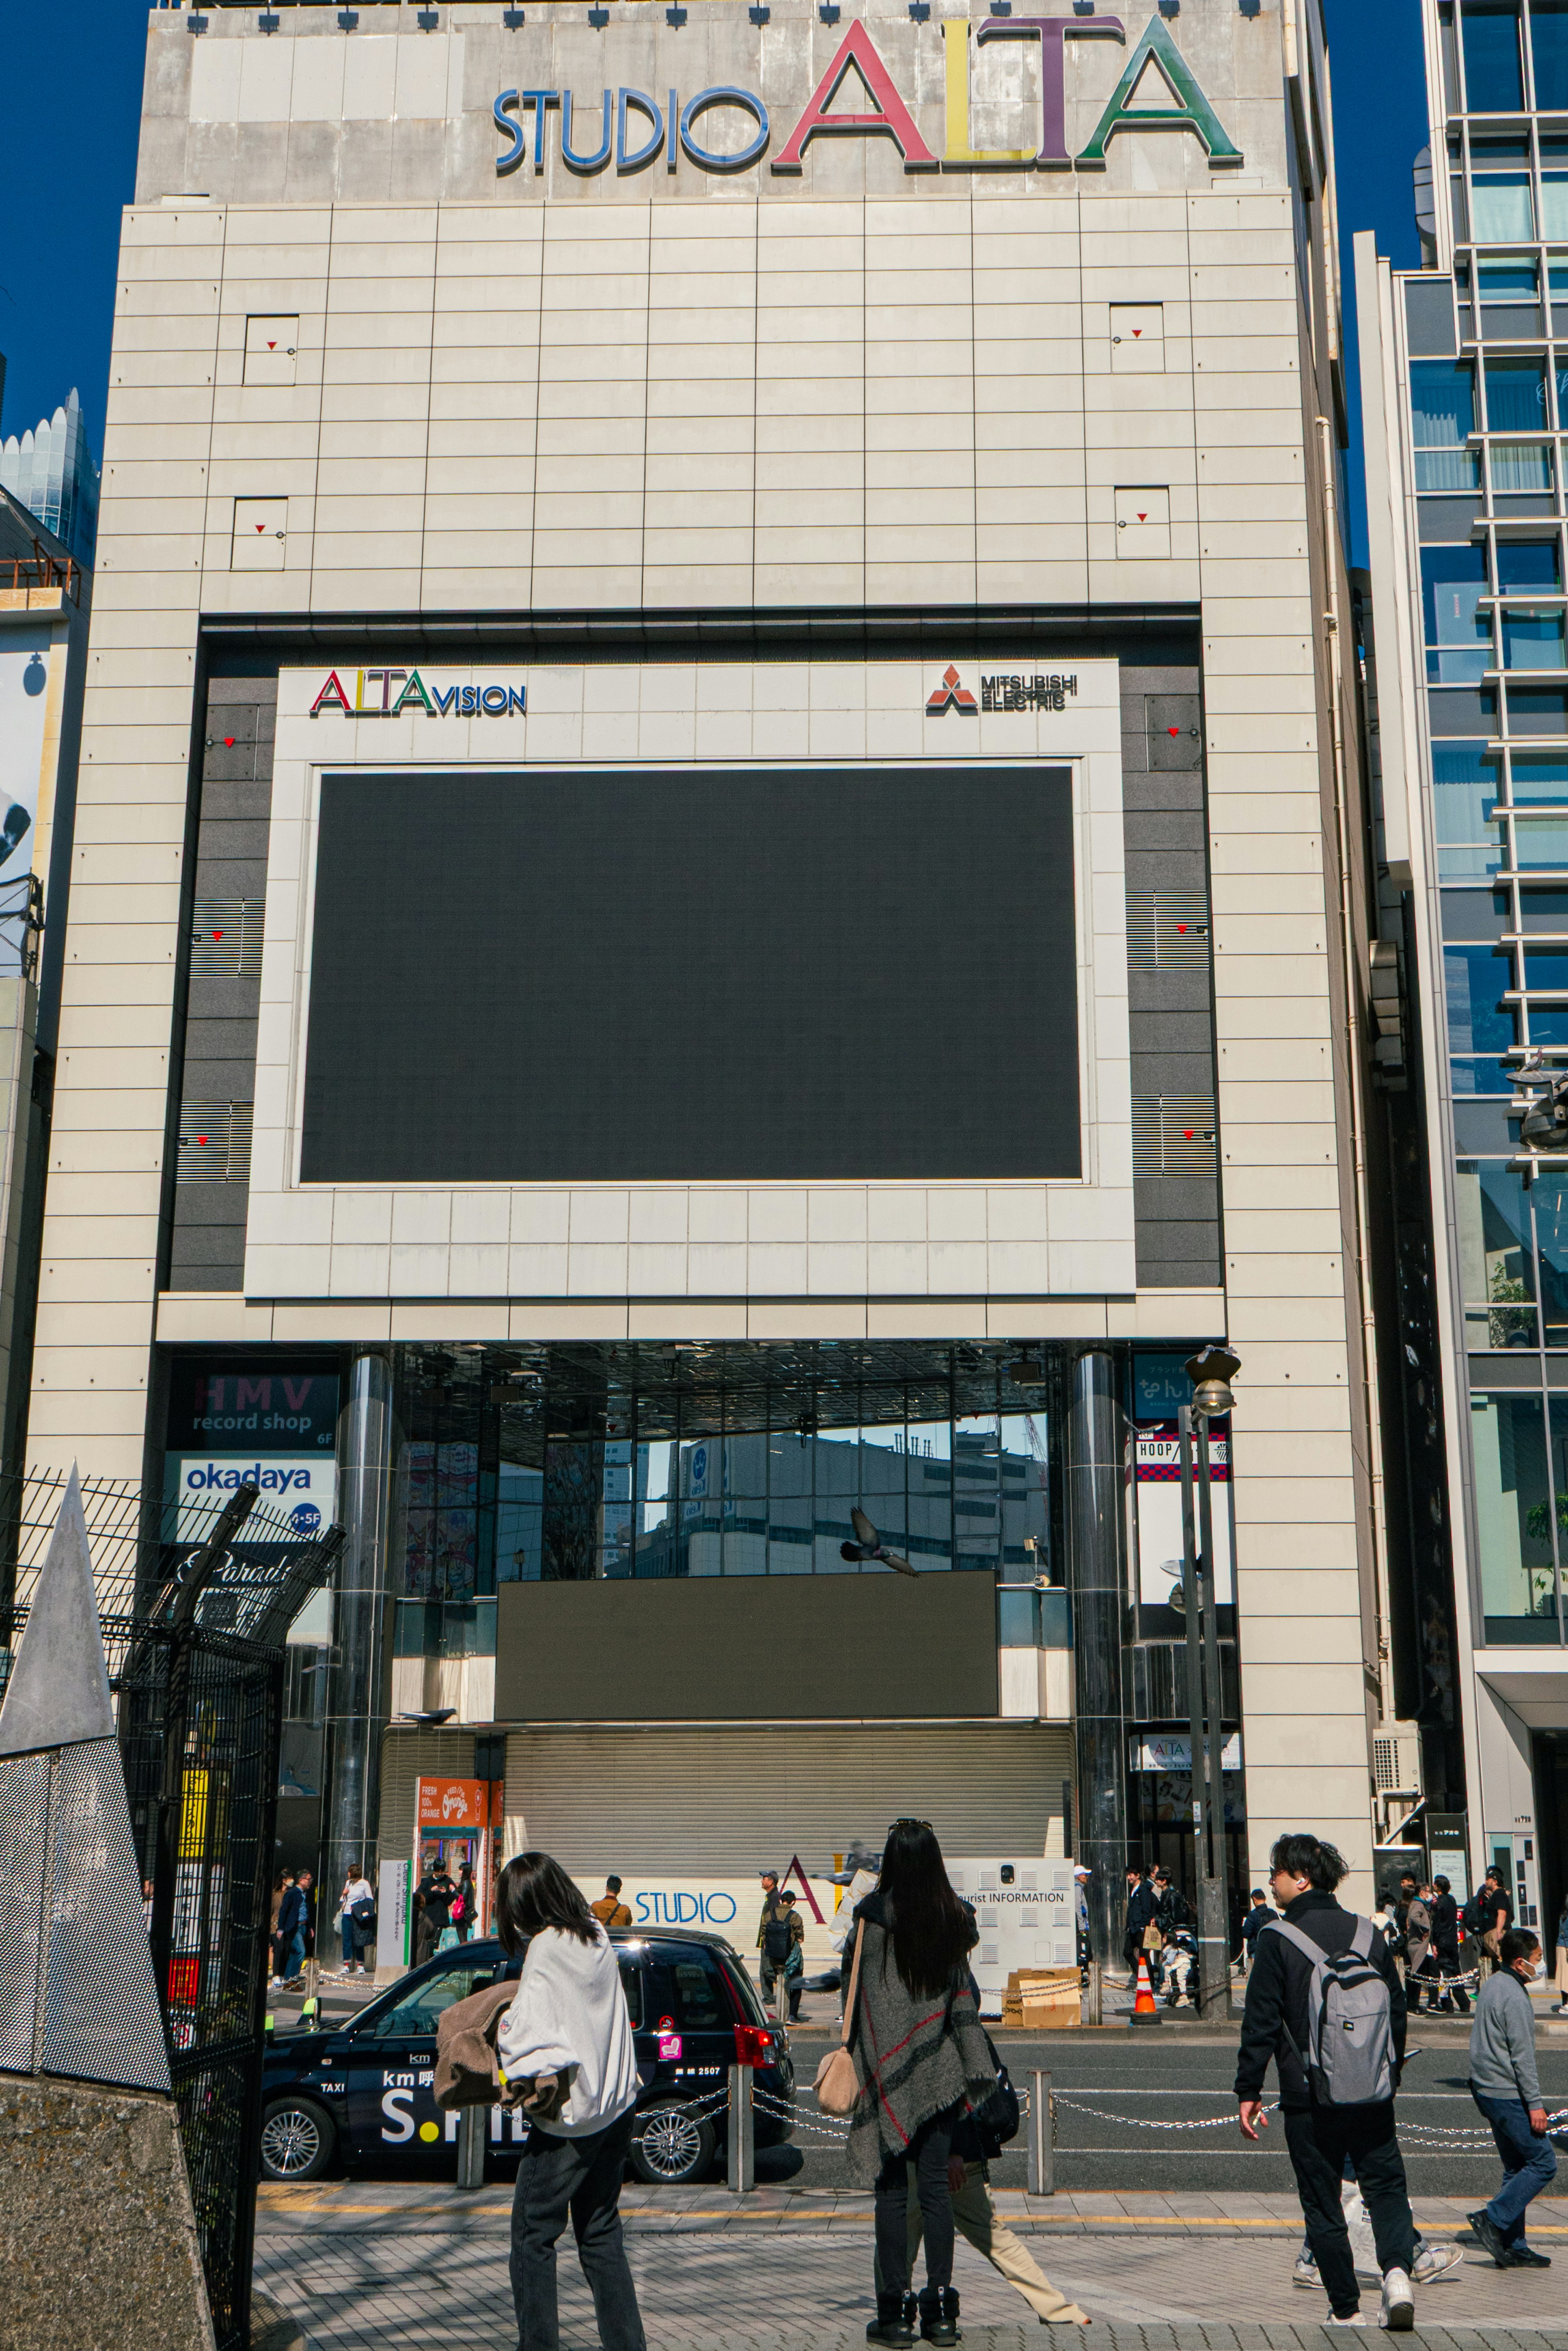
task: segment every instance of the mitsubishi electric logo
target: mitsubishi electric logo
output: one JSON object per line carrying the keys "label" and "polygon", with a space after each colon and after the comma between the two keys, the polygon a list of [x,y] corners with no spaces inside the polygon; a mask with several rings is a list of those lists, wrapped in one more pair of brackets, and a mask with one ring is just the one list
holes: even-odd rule
{"label": "mitsubishi electric logo", "polygon": [[941,716],[953,707],[966,715],[1037,711],[1064,712],[1070,697],[1076,697],[1078,684],[1076,674],[1011,674],[981,675],[979,699],[964,684],[956,666],[949,664],[925,704],[926,716]]}
{"label": "mitsubishi electric logo", "polygon": [[959,673],[955,665],[949,664],[944,673],[941,681],[929,695],[925,706],[927,716],[941,716],[950,708],[956,708],[967,715],[977,715],[979,707],[975,696],[961,682]]}

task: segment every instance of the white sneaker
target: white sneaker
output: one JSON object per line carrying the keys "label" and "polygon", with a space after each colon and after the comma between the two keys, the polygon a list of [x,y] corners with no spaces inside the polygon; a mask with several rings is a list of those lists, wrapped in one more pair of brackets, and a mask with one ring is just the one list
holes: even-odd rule
{"label": "white sneaker", "polygon": [[1415,2322],[1414,2296],[1409,2277],[1403,2270],[1395,2267],[1385,2273],[1383,2283],[1382,2301],[1378,2323],[1380,2326],[1390,2331],[1411,2331]]}
{"label": "white sneaker", "polygon": [[1342,2319],[1331,2314],[1324,2324],[1329,2326],[1364,2327],[1367,2321],[1359,2310]]}
{"label": "white sneaker", "polygon": [[1422,2285],[1429,2284],[1453,2273],[1465,2263],[1463,2252],[1458,2245],[1428,2243],[1423,2247],[1410,2273],[1413,2283]]}
{"label": "white sneaker", "polygon": [[1317,2289],[1321,2287],[1321,2275],[1314,2259],[1309,2254],[1303,2253],[1297,2258],[1292,2273],[1292,2285],[1308,2289]]}

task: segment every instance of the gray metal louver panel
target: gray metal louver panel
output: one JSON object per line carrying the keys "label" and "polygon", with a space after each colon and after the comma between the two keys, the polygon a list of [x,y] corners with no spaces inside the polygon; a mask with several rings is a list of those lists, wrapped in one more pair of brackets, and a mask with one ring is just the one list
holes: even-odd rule
{"label": "gray metal louver panel", "polygon": [[247,1185],[249,1178],[254,1106],[248,1102],[191,1102],[182,1104],[177,1142],[176,1183],[221,1182]]}
{"label": "gray metal louver panel", "polygon": [[170,2090],[171,2075],[135,1859],[123,1767],[117,1741],[104,1740],[57,1750],[53,1791],[47,1971],[41,2068],[49,2073],[122,2086]]}
{"label": "gray metal louver panel", "polygon": [[1213,1096],[1134,1095],[1132,1104],[1134,1176],[1213,1176],[1217,1164],[1217,1112]]}
{"label": "gray metal louver panel", "polygon": [[264,904],[263,900],[198,898],[193,906],[191,974],[214,977],[256,977],[260,974],[264,932]]}
{"label": "gray metal louver panel", "polygon": [[0,1759],[0,2070],[28,2074],[34,2067],[42,1914],[47,1836],[48,1757],[44,1754],[26,1754]]}
{"label": "gray metal louver panel", "polygon": [[1201,892],[1164,891],[1127,893],[1126,901],[1128,965],[1130,970],[1180,969],[1207,969],[1211,953],[1210,916],[1207,900]]}

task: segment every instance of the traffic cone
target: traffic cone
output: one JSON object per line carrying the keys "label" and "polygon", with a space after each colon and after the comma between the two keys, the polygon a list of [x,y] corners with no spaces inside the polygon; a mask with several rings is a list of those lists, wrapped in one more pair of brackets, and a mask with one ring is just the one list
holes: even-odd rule
{"label": "traffic cone", "polygon": [[1139,2015],[1156,2016],[1157,2011],[1149,1973],[1146,1953],[1139,1952],[1137,1987],[1133,2013]]}

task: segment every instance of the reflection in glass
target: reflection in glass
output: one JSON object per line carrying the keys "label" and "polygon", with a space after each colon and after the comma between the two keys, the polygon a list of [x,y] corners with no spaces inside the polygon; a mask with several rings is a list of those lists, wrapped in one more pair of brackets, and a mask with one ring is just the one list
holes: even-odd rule
{"label": "reflection in glass", "polygon": [[[1568,109],[1568,0],[1530,0],[1529,18],[1532,57],[1534,102],[1538,109],[1555,110]],[[1542,140],[1543,159],[1561,141]],[[1568,232],[1548,227],[1543,232],[1552,235]]]}
{"label": "reflection in glass", "polygon": [[1511,793],[1515,806],[1542,801],[1568,802],[1568,761],[1561,758],[1547,758],[1516,755],[1511,764]]}
{"label": "reflection in glass", "polygon": [[1490,611],[1480,609],[1489,586],[1484,547],[1469,544],[1428,546],[1421,553],[1424,612],[1428,653],[1427,673],[1431,680],[1452,684],[1479,682],[1491,661],[1492,635]]}
{"label": "reflection in glass", "polygon": [[1517,0],[1461,0],[1460,26],[1467,109],[1471,114],[1521,111],[1524,103]]}
{"label": "reflection in glass", "polygon": [[[1538,358],[1488,359],[1484,366],[1488,423],[1490,431],[1542,431],[1548,423],[1544,362]],[[1494,464],[1494,484],[1499,479]]]}
{"label": "reflection in glass", "polygon": [[1551,538],[1521,539],[1499,536],[1496,551],[1498,583],[1500,590],[1532,590],[1541,591],[1556,590],[1561,585],[1560,549],[1555,533]]}
{"label": "reflection in glass", "polygon": [[1506,952],[1482,946],[1449,946],[1444,952],[1450,1050],[1456,1053],[1506,1052],[1515,1042],[1513,1013],[1500,1001],[1504,990],[1512,987],[1512,957]]}
{"label": "reflection in glass", "polygon": [[1424,492],[1473,490],[1479,485],[1479,455],[1463,445],[1476,428],[1474,379],[1468,362],[1416,361],[1410,369],[1412,411],[1417,489]]}
{"label": "reflection in glass", "polygon": [[1473,1326],[1469,1344],[1501,1349],[1536,1344],[1533,1256],[1531,1240],[1530,1207],[1521,1176],[1493,1162],[1459,1162],[1456,1173],[1456,1202],[1461,1286],[1467,1306],[1489,1309],[1482,1321],[1485,1335],[1478,1339]]}
{"label": "reflection in glass", "polygon": [[1539,1253],[1539,1289],[1544,1325],[1544,1339],[1547,1348],[1568,1348],[1568,1176],[1548,1171],[1538,1177],[1532,1186],[1537,1249]]}
{"label": "reflection in glass", "polygon": [[1542,1401],[1539,1395],[1473,1395],[1472,1429],[1482,1601],[1489,1639],[1532,1637],[1520,1630],[1494,1632],[1494,1624],[1532,1622],[1547,1638],[1557,1638],[1554,1569]]}
{"label": "reflection in glass", "polygon": [[1521,926],[1524,932],[1556,933],[1568,934],[1568,889],[1558,887],[1526,887],[1520,892]]}
{"label": "reflection in glass", "polygon": [[1502,615],[1503,665],[1509,669],[1557,670],[1565,666],[1564,622],[1562,611],[1531,611],[1505,606]]}

